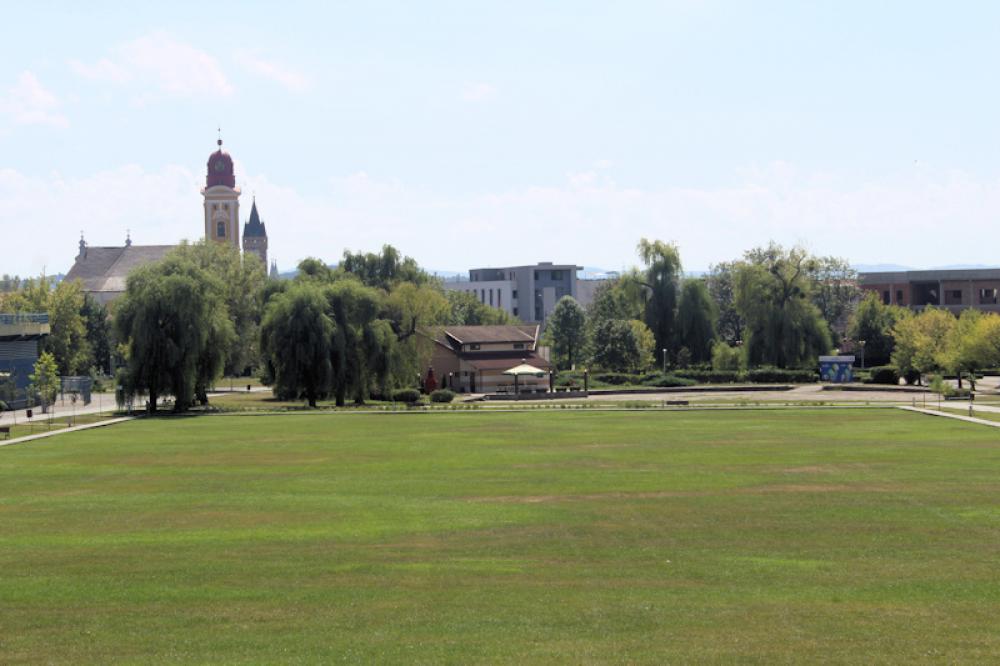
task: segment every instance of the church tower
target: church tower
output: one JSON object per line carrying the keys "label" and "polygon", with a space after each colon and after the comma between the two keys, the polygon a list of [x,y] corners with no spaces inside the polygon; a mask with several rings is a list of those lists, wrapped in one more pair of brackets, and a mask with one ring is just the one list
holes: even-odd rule
{"label": "church tower", "polygon": [[218,150],[210,155],[207,165],[206,187],[202,191],[204,198],[205,228],[205,239],[230,244],[236,248],[240,248],[239,231],[239,203],[240,189],[236,187],[233,162],[229,154],[222,149],[221,137],[218,141]]}
{"label": "church tower", "polygon": [[252,253],[259,257],[266,271],[268,265],[267,260],[268,241],[265,224],[261,221],[254,198],[249,219],[243,229],[243,248],[244,256]]}

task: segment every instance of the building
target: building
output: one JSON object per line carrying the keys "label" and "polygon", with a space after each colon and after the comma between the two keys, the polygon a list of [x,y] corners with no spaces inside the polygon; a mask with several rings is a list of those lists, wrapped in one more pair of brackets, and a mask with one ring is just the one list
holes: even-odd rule
{"label": "building", "polygon": [[145,246],[133,245],[129,236],[123,246],[88,246],[82,236],[79,242],[79,251],[72,266],[65,279],[70,281],[80,280],[83,291],[105,305],[125,293],[127,277],[132,271],[141,266],[162,260],[175,246],[171,245],[153,245]]}
{"label": "building", "polygon": [[268,267],[268,258],[267,254],[268,246],[268,240],[265,226],[259,216],[254,198],[249,219],[243,229],[243,242],[242,244],[244,256],[253,254],[259,257],[265,269]]}
{"label": "building", "polygon": [[[424,334],[434,342],[431,366],[441,387],[467,393],[494,393],[513,389],[513,378],[502,373],[523,363],[532,365],[547,373],[554,369],[548,358],[547,349],[538,347],[539,325],[498,325],[494,326],[463,326],[443,327]],[[549,382],[547,377],[523,377],[519,379],[519,389],[525,391],[548,390]]]}
{"label": "building", "polygon": [[998,297],[1000,293],[1000,268],[980,269],[924,270],[859,273],[859,285],[862,290],[876,292],[884,303],[905,306],[918,311],[929,305],[946,309],[956,314],[964,309],[973,308],[988,312],[1000,312]]}
{"label": "building", "polygon": [[468,280],[445,281],[444,286],[445,290],[462,291],[473,294],[481,303],[504,310],[525,322],[543,323],[563,296],[571,296],[586,306],[590,301],[581,300],[581,296],[588,296],[592,298],[593,290],[589,289],[582,295],[577,274],[583,268],[575,265],[555,265],[549,261],[534,265],[499,268],[479,268],[470,270]]}
{"label": "building", "polygon": [[49,315],[45,313],[19,313],[17,314],[0,314],[0,398],[6,402],[20,402],[17,398],[31,382],[30,376],[34,371],[34,365],[39,355],[39,342],[50,333]]}
{"label": "building", "polygon": [[[84,292],[106,305],[124,293],[128,275],[138,267],[162,260],[176,245],[134,245],[128,234],[124,246],[89,246],[81,235],[79,250],[74,262],[65,279],[81,281]],[[202,190],[205,239],[228,244],[240,249],[239,216],[239,202],[240,190],[236,185],[233,161],[230,155],[222,149],[222,140],[218,139],[218,149],[210,155],[207,163],[206,184]],[[249,218],[244,227],[242,248],[245,254],[250,252],[260,257],[266,270],[267,264],[268,239],[265,227],[260,219],[254,200]],[[277,272],[276,266],[272,265],[272,275]]]}

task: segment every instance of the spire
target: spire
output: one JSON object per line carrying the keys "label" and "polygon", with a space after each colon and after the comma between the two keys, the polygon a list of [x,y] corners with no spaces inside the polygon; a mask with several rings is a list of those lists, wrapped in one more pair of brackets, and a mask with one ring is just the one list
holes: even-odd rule
{"label": "spire", "polygon": [[126,247],[131,247],[132,243],[130,236],[130,229],[127,229],[127,234],[126,241],[125,243]]}
{"label": "spire", "polygon": [[86,242],[84,238],[84,233],[81,229],[80,235],[78,260],[79,259],[85,258],[87,253],[87,246]]}
{"label": "spire", "polygon": [[254,197],[250,214],[249,219],[245,224],[243,233],[244,237],[251,236],[266,237],[266,229],[264,224],[261,220],[258,212]]}

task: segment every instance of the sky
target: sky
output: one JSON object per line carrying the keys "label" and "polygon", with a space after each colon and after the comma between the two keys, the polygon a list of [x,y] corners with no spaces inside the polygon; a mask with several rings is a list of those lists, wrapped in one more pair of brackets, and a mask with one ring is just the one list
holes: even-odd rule
{"label": "sky", "polygon": [[686,270],[702,270],[771,240],[864,264],[999,264],[996,227],[1000,217],[1000,39],[1000,4],[983,2],[803,2],[664,0],[657,2],[498,2],[232,3],[228,2],[112,3],[12,3],[0,28],[0,271],[26,275],[69,271],[82,232],[90,245],[120,245],[128,232],[136,244],[166,244],[204,234],[200,191],[218,130],[235,161],[244,222],[254,195],[269,234],[271,255],[285,271],[309,255],[335,263],[345,249],[374,251],[388,242],[433,271],[554,261],[617,270],[636,264],[635,246],[641,237],[677,242]]}

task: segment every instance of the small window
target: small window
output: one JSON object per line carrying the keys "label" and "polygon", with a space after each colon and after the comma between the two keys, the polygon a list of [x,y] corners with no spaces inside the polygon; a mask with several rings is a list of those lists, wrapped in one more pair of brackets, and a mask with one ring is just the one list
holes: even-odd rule
{"label": "small window", "polygon": [[896,303],[902,305],[903,303],[903,291],[901,290],[897,290],[896,293]]}
{"label": "small window", "polygon": [[883,293],[883,303],[885,304],[889,304],[890,302],[890,292],[886,289]]}
{"label": "small window", "polygon": [[225,223],[220,220],[217,224],[217,238],[224,238],[226,235]]}
{"label": "small window", "polygon": [[494,301],[494,291],[491,287],[489,290],[489,305],[493,307]]}
{"label": "small window", "polygon": [[502,292],[499,288],[497,291],[497,308],[502,307],[502,301],[501,296]]}
{"label": "small window", "polygon": [[536,281],[539,280],[540,276],[540,274],[538,270],[534,271],[534,278]]}
{"label": "small window", "polygon": [[515,299],[518,297],[518,293],[516,289],[514,290],[512,290],[512,298]]}
{"label": "small window", "polygon": [[515,306],[512,310],[512,313],[514,317],[518,316],[518,308],[516,307]]}
{"label": "small window", "polygon": [[984,288],[979,290],[979,304],[997,304],[998,300],[998,290],[995,288]]}
{"label": "small window", "polygon": [[524,343],[514,343],[513,346],[514,349],[520,350],[524,349]]}
{"label": "small window", "polygon": [[470,352],[471,351],[476,351],[481,349],[480,344],[476,343],[475,343],[469,345]]}
{"label": "small window", "polygon": [[554,281],[558,281],[562,279],[562,271],[552,271],[551,274],[551,279]]}

